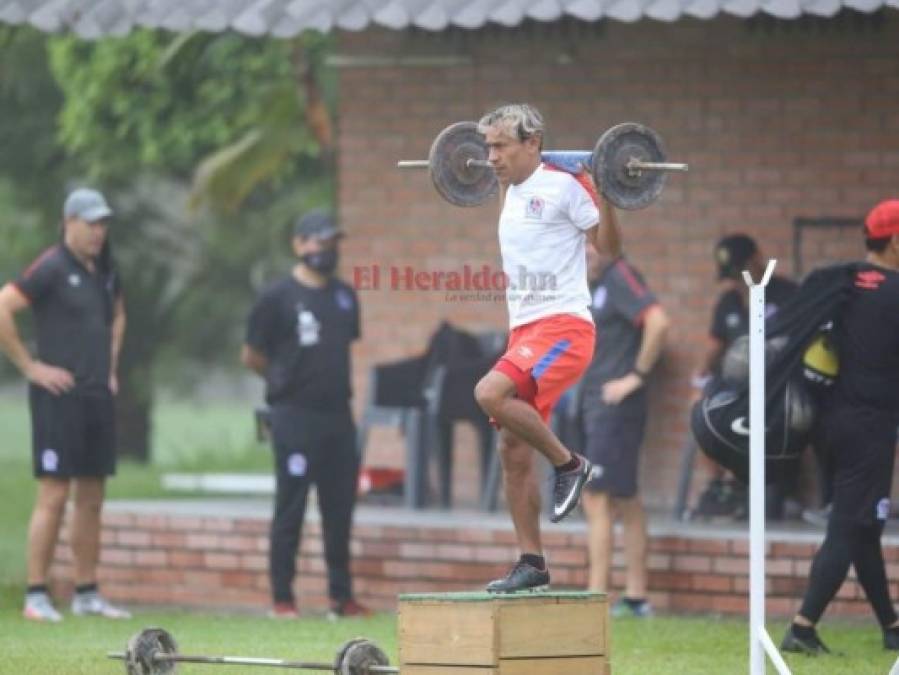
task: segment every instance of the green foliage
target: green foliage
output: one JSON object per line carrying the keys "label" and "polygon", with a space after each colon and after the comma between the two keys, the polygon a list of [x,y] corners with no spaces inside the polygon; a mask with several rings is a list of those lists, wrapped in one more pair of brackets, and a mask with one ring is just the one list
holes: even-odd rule
{"label": "green foliage", "polygon": [[[0,271],[9,279],[43,247],[55,240],[63,194],[76,183],[91,183],[106,192],[117,215],[110,234],[125,286],[129,325],[121,361],[123,443],[141,456],[148,445],[150,408],[156,377],[175,385],[187,382],[185,361],[235,366],[245,315],[256,286],[289,261],[288,234],[291,220],[304,210],[333,200],[333,179],[307,115],[308,75],[312,72],[316,95],[323,81],[326,102],[334,99],[333,83],[321,70],[332,39],[313,33],[292,41],[248,38],[231,33],[178,35],[140,29],[126,36],[85,43],[72,36],[47,37],[25,28],[0,28],[0,176],[0,236],[12,244],[0,253]],[[205,211],[189,209],[190,204],[212,206]]]}
{"label": "green foliage", "polygon": [[[269,120],[273,113],[271,101],[287,90],[295,127],[302,128],[297,89],[292,79],[289,42],[245,38],[230,33],[222,36],[199,36],[183,47],[181,60],[172,56],[170,34],[143,30],[124,37],[88,43],[73,37],[58,37],[50,42],[51,66],[66,99],[60,117],[60,136],[67,148],[85,162],[93,179],[131,181],[135,168],[159,170],[184,177],[191,175],[198,158],[229,144]],[[314,153],[316,148],[298,143],[290,136],[286,145],[292,150]]]}

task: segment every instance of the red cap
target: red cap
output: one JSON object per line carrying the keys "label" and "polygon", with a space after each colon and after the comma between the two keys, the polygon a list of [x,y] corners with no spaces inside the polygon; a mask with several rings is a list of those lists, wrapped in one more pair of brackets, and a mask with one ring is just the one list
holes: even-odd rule
{"label": "red cap", "polygon": [[866,233],[869,238],[876,239],[886,238],[899,233],[899,199],[892,199],[883,201],[873,208],[868,215],[865,221],[865,225]]}

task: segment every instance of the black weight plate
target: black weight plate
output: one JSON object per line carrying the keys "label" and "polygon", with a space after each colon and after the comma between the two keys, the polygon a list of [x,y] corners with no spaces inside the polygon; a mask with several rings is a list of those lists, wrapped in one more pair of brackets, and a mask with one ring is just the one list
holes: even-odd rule
{"label": "black weight plate", "polygon": [[163,675],[176,672],[176,662],[155,661],[153,657],[157,654],[177,654],[177,645],[171,634],[160,628],[147,628],[132,637],[128,642],[125,662],[128,675]]}
{"label": "black weight plate", "polygon": [[339,674],[344,675],[368,675],[368,667],[376,665],[385,666],[389,665],[389,660],[384,652],[372,641],[365,639],[356,639],[350,644],[343,655],[340,665]]}
{"label": "black weight plate", "polygon": [[637,123],[622,123],[611,128],[602,135],[593,152],[593,176],[603,195],[617,207],[630,210],[642,208],[656,200],[663,190],[666,180],[666,171],[648,170],[633,174],[628,171],[627,164],[632,159],[648,162],[666,162],[664,146],[658,134],[647,126]]}
{"label": "black weight plate", "polygon": [[368,639],[363,637],[358,637],[349,640],[343,643],[338,650],[335,657],[334,666],[336,672],[340,672],[348,651],[355,644],[368,641]]}
{"label": "black weight plate", "polygon": [[478,206],[497,193],[498,183],[492,167],[471,167],[466,164],[468,159],[486,160],[488,153],[483,137],[477,130],[477,123],[465,121],[453,124],[447,127],[434,139],[429,154],[429,164],[431,177],[435,187],[441,196],[454,205],[465,207]]}

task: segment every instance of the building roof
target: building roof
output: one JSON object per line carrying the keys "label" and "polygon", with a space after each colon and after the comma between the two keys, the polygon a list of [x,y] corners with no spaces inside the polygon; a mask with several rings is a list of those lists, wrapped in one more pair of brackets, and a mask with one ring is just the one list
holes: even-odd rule
{"label": "building roof", "polygon": [[437,32],[452,27],[474,29],[490,24],[513,27],[527,20],[552,22],[566,17],[593,22],[605,18],[629,22],[645,18],[671,22],[686,17],[708,19],[723,14],[745,17],[760,13],[786,19],[802,15],[831,16],[845,8],[870,13],[884,7],[899,8],[899,0],[0,0],[0,23],[29,24],[43,31],[54,32],[70,29],[85,39],[125,34],[134,27],[160,28],[175,31],[201,30],[217,32],[232,29],[245,34],[290,37],[308,28],[325,32],[335,29],[358,31],[373,25],[391,29],[418,28]]}

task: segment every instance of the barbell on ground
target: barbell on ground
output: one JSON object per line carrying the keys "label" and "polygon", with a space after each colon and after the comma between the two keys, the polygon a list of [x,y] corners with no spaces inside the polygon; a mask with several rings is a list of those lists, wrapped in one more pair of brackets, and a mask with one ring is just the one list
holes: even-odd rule
{"label": "barbell on ground", "polygon": [[355,638],[346,642],[338,649],[333,664],[267,658],[189,655],[179,654],[176,641],[169,632],[160,628],[146,628],[130,638],[125,653],[107,653],[108,658],[125,661],[127,675],[164,675],[174,672],[178,663],[195,663],[217,665],[263,666],[329,672],[338,675],[373,675],[381,673],[399,673],[399,668],[391,666],[385,653],[372,641],[366,638]]}
{"label": "barbell on ground", "polygon": [[[622,209],[640,209],[655,201],[663,191],[668,171],[688,171],[688,164],[667,162],[663,142],[659,135],[648,126],[627,121],[612,127],[599,138],[593,151],[548,151],[540,153],[543,161],[573,174],[587,168],[609,202]],[[464,121],[450,125],[438,134],[431,146],[428,160],[399,160],[398,168],[428,168],[435,188],[444,199],[457,206],[478,206],[497,193],[498,181],[487,156],[488,148],[475,122]]]}

